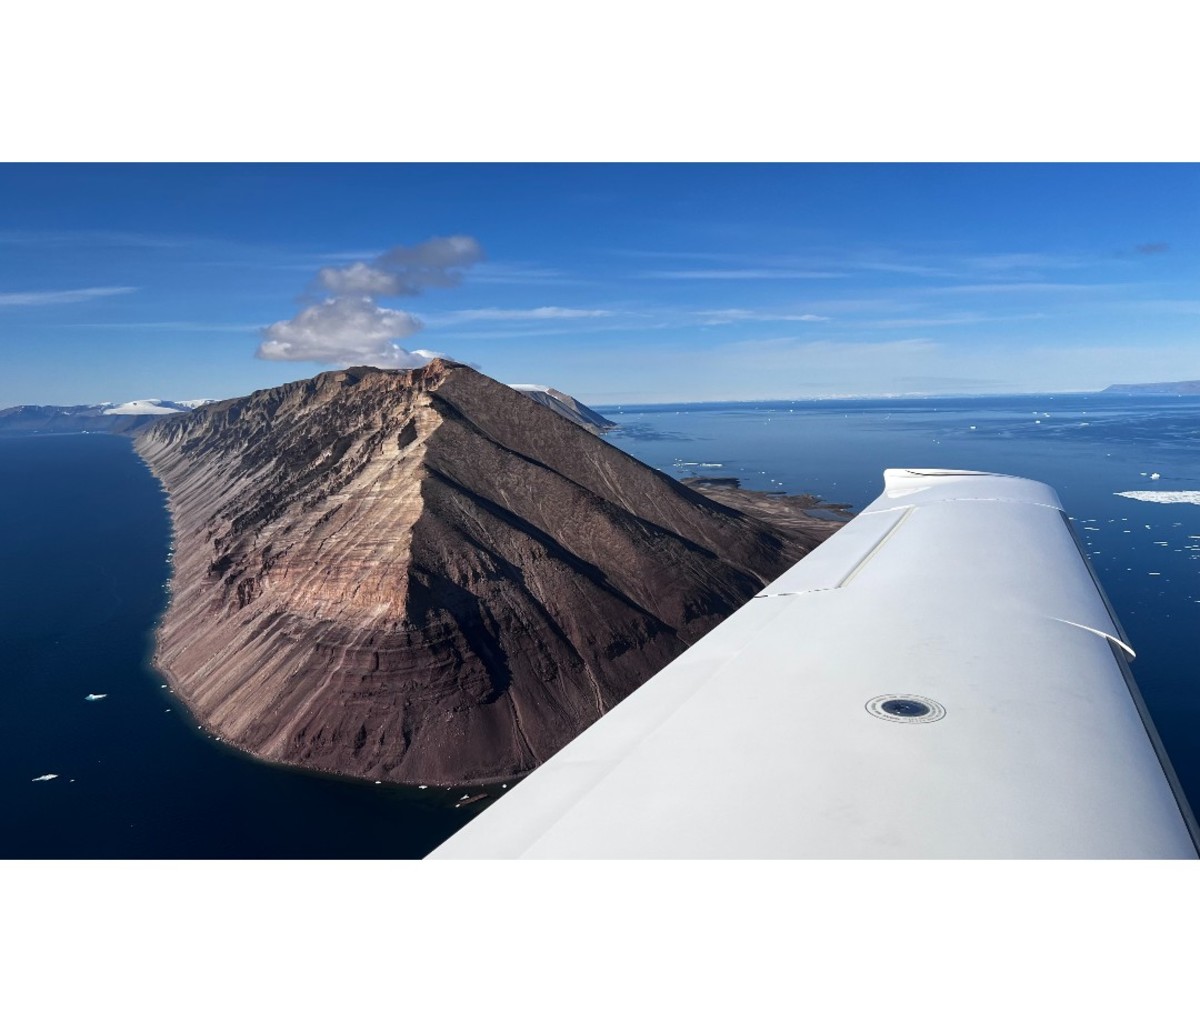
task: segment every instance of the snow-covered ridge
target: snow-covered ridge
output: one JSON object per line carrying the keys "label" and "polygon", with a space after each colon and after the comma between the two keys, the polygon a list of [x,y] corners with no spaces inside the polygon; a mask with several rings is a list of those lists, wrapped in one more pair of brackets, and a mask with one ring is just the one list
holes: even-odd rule
{"label": "snow-covered ridge", "polygon": [[598,434],[615,427],[614,423],[571,396],[549,386],[527,384],[508,384],[510,388],[524,394],[531,399],[550,408],[569,420],[594,433]]}
{"label": "snow-covered ridge", "polygon": [[155,398],[148,398],[129,401],[119,404],[106,404],[98,406],[104,415],[165,415],[189,411],[207,404],[212,403],[213,399],[192,399],[180,401],[173,401]]}

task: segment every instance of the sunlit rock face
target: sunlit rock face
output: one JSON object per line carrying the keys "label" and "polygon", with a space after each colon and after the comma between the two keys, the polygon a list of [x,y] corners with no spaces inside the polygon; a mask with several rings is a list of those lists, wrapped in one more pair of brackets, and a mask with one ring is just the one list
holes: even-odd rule
{"label": "sunlit rock face", "polygon": [[818,543],[832,525],[762,519],[716,502],[649,468],[551,410],[469,368],[440,359],[415,370],[347,369],[164,418],[140,434],[136,447],[168,490],[175,528],[173,596],[158,635],[156,661],[205,728],[244,750],[275,761],[371,779],[428,784],[513,779],[538,765]]}

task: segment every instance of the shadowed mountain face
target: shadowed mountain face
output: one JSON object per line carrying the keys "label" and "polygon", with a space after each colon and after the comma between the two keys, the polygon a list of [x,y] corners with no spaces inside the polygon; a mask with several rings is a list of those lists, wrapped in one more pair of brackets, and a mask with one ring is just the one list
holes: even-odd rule
{"label": "shadowed mountain face", "polygon": [[464,366],[437,360],[421,370],[341,370],[165,419],[141,433],[136,446],[169,491],[177,535],[172,600],[158,635],[157,662],[206,728],[238,747],[272,760],[373,779],[430,784],[513,779],[538,765],[819,542],[833,526],[770,525],[704,497],[626,455],[551,410]]}

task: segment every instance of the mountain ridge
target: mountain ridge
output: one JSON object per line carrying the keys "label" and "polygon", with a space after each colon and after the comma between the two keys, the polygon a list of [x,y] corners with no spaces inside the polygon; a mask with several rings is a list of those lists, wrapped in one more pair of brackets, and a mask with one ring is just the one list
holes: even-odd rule
{"label": "mountain ridge", "polygon": [[206,406],[186,416],[167,416],[138,435],[135,446],[167,489],[177,533],[172,600],[159,628],[156,662],[203,725],[224,740],[267,759],[354,776],[411,783],[510,780],[535,767],[837,527],[816,521],[803,527],[764,524],[655,472],[557,413],[464,366],[440,360],[415,370],[346,369]]}

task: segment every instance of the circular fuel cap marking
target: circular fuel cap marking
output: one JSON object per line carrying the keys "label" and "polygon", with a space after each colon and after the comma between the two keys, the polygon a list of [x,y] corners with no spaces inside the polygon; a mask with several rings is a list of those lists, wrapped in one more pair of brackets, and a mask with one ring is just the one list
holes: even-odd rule
{"label": "circular fuel cap marking", "polygon": [[939,703],[927,697],[910,694],[884,694],[871,699],[866,705],[867,711],[880,719],[904,723],[931,723],[942,719],[946,714],[945,708]]}

